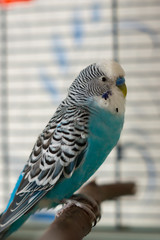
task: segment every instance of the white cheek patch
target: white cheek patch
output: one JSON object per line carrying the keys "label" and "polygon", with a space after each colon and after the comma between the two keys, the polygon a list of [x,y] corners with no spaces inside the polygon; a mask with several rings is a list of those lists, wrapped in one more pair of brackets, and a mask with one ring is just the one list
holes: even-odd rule
{"label": "white cheek patch", "polygon": [[106,109],[104,108],[108,109],[109,103],[109,98],[106,99],[106,100],[103,98],[99,96],[97,96],[94,98],[99,106],[100,107]]}
{"label": "white cheek patch", "polygon": [[125,99],[122,92],[118,89],[116,88],[118,87],[113,87],[112,90],[112,95],[109,95],[107,99],[102,98],[102,96],[98,96],[94,97],[95,100],[99,107],[100,107],[113,113],[114,114],[124,114],[125,110]]}

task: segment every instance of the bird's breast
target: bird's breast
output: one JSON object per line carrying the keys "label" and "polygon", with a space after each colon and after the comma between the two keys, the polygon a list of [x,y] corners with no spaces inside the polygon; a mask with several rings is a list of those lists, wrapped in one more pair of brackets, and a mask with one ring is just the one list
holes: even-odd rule
{"label": "bird's breast", "polygon": [[52,199],[54,205],[57,202],[53,199],[61,199],[70,197],[77,189],[91,177],[100,166],[106,158],[112,149],[116,144],[119,138],[121,130],[123,125],[123,121],[124,117],[122,116],[116,116],[107,111],[102,110],[101,108],[95,109],[95,114],[91,114],[89,122],[89,129],[88,144],[84,158],[83,163],[76,169],[71,177],[67,179],[64,179],[57,184],[56,185],[51,192],[47,194],[47,198]]}
{"label": "bird's breast", "polygon": [[[115,145],[116,145],[119,139],[120,135],[123,125],[124,119],[124,115],[119,115],[113,114],[110,112],[101,108],[97,107],[95,112],[96,113],[91,115],[89,125],[88,149],[86,153],[86,158],[84,163],[84,167],[86,168],[90,168],[90,166],[94,166],[94,169],[91,170],[95,171],[101,165]],[[87,166],[85,166],[86,162]]]}

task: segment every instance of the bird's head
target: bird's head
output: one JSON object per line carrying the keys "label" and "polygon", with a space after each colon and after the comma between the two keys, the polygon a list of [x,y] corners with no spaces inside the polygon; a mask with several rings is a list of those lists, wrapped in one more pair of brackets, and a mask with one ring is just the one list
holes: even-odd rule
{"label": "bird's head", "polygon": [[120,110],[120,105],[122,104],[124,105],[126,94],[127,96],[127,90],[124,77],[125,73],[123,69],[120,65],[120,64],[114,61],[112,61],[102,60],[102,61],[90,65],[86,68],[81,71],[79,75],[72,84],[69,90],[69,94],[71,94],[80,102],[89,102],[88,99],[90,100],[92,99],[96,100],[98,104],[102,107],[107,108],[113,112],[116,108]]}
{"label": "bird's head", "polygon": [[99,80],[103,86],[107,86],[107,88],[111,88],[114,86],[118,88],[123,94],[124,98],[126,97],[127,93],[127,88],[125,82],[125,73],[123,69],[120,65],[120,64],[114,61],[110,61],[102,60],[102,61],[96,64],[96,65],[98,68],[102,73],[102,75]]}

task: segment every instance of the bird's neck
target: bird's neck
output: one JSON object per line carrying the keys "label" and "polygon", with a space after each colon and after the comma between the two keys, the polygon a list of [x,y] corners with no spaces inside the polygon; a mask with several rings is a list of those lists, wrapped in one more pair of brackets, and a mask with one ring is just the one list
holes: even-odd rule
{"label": "bird's neck", "polygon": [[101,96],[87,97],[84,95],[74,94],[69,94],[67,98],[63,101],[64,105],[75,105],[76,107],[80,107],[85,108],[90,111],[94,111],[95,107],[97,106],[103,110],[108,111],[113,114],[118,116],[123,115],[124,115],[125,109],[125,99],[123,93],[115,86],[114,85],[110,91],[110,94],[106,97],[108,98],[104,98]]}

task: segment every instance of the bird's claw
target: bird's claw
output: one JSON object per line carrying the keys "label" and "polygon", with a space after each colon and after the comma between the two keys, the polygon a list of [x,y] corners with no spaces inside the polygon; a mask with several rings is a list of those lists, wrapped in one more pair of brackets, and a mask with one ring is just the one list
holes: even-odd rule
{"label": "bird's claw", "polygon": [[90,197],[85,195],[79,194],[75,194],[69,199],[64,199],[62,202],[63,206],[57,213],[57,217],[59,217],[64,211],[66,209],[74,205],[84,210],[93,220],[93,224],[92,226],[94,227],[100,219],[101,217],[100,210],[98,205],[96,201]]}
{"label": "bird's claw", "polygon": [[79,200],[81,204],[81,208],[85,210],[88,215],[89,213],[89,217],[90,215],[92,219],[93,217],[93,228],[101,218],[100,208],[96,201],[91,197],[87,196],[89,195],[81,194],[75,194],[71,197],[74,199],[79,202]]}

